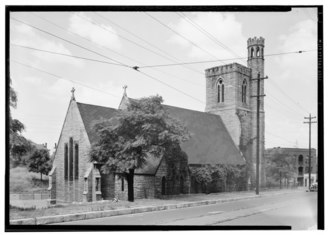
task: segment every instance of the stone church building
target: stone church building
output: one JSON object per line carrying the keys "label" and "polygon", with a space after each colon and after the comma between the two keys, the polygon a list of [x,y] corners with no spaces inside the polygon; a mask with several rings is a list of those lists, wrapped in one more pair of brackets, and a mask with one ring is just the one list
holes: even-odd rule
{"label": "stone church building", "polygon": [[[160,198],[166,195],[185,193],[191,193],[191,182],[189,172],[189,166],[214,165],[218,164],[231,165],[244,165],[248,166],[247,183],[254,185],[255,180],[256,138],[256,98],[251,98],[257,91],[256,81],[252,80],[258,76],[264,77],[264,38],[255,38],[248,39],[248,67],[235,63],[206,69],[206,105],[205,112],[196,111],[172,106],[164,105],[165,110],[173,117],[179,120],[186,126],[192,137],[181,145],[182,150],[187,154],[186,158],[172,158],[171,162],[161,157],[150,157],[142,168],[135,170],[134,181],[134,198]],[[97,141],[97,136],[93,129],[94,123],[101,119],[109,119],[116,116],[119,109],[125,109],[127,105],[132,99],[128,97],[125,91],[118,109],[76,102],[73,90],[72,95],[57,146],[52,170],[49,174],[49,190],[51,199],[54,203],[59,202],[110,200],[115,197],[123,200],[127,200],[127,182],[121,174],[114,172],[106,174],[100,171],[100,165],[96,162],[90,162],[89,152],[92,144]],[[260,127],[261,185],[264,181],[264,163],[263,159],[264,145],[264,104],[261,98],[260,115]],[[263,81],[261,81],[261,94],[263,94]]]}

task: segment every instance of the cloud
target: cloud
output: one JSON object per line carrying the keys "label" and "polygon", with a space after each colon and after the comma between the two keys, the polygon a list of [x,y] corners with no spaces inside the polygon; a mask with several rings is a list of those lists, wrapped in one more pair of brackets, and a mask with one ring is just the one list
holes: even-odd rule
{"label": "cloud", "polygon": [[[314,21],[310,20],[307,20],[300,22],[293,26],[290,33],[286,35],[279,35],[279,51],[283,52],[287,52],[305,50],[317,50],[317,25]],[[317,52],[315,51],[300,54],[296,54],[278,57],[276,58],[282,69],[284,71],[290,75],[293,79],[298,79],[303,80],[296,75],[302,75],[302,77],[313,76],[316,80],[317,56]],[[294,81],[298,83],[298,80]]]}
{"label": "cloud", "polygon": [[121,46],[121,42],[120,41],[117,33],[111,26],[102,24],[93,24],[94,21],[83,13],[74,13],[70,18],[70,23],[69,30],[75,32],[81,36],[89,39],[96,44],[106,47],[110,49],[120,50]]}
{"label": "cloud", "polygon": [[121,99],[121,96],[123,92],[121,87],[114,85],[113,81],[103,82],[102,84],[92,83],[94,81],[88,82],[83,82],[85,86],[70,80],[59,79],[52,85],[51,85],[43,95],[46,100],[47,98],[50,102],[55,103],[67,104],[70,100],[72,87],[76,88],[75,89],[75,96],[77,101],[79,102],[98,105],[117,108]]}
{"label": "cloud", "polygon": [[[246,40],[242,33],[242,24],[237,21],[233,13],[204,13],[196,13],[186,14],[194,23],[207,32],[217,39],[218,44],[211,40],[186,20],[182,18],[177,22],[170,25],[173,29],[195,43],[197,45],[216,56],[218,58],[224,59],[237,57],[237,53],[240,56],[245,56]],[[206,59],[206,58],[210,59],[210,55],[209,55],[183,38],[175,34],[171,37],[169,41],[179,45],[187,49],[191,58]],[[233,54],[219,45],[219,42],[236,53]]]}
{"label": "cloud", "polygon": [[[291,140],[291,143],[286,143],[289,145],[298,140],[299,144],[307,145],[307,138],[303,138],[307,133],[307,125],[302,124],[303,119],[309,112],[315,115],[317,108],[317,51],[298,54],[290,54],[274,57],[267,57],[267,63],[273,63],[266,72],[271,77],[266,83],[265,94],[272,95],[284,105],[282,107],[272,101],[273,97],[265,103],[267,111],[272,109],[276,115],[278,109],[284,114],[281,117],[281,125],[268,124],[270,128],[276,126],[276,128],[271,129],[271,132],[281,136],[285,133],[284,141]],[[273,51],[288,52],[303,50],[315,50],[317,47],[317,23],[311,20],[304,20],[296,24],[290,28],[288,33],[278,36],[277,41],[277,47]],[[316,146],[316,137],[312,141],[312,145]],[[274,106],[279,108],[273,110]],[[291,108],[291,112],[287,109]]]}
{"label": "cloud", "polygon": [[292,27],[289,34],[285,35],[280,35],[279,38],[281,42],[281,48],[284,50],[297,50],[306,49],[304,50],[311,49],[316,49],[317,47],[317,42],[316,38],[317,34],[317,23],[311,20],[305,20],[303,21],[298,23]]}
{"label": "cloud", "polygon": [[[66,48],[63,44],[59,42],[53,41],[44,37],[40,36],[35,30],[28,26],[22,24],[13,26],[13,32],[14,32],[11,43],[31,47],[43,50],[52,51],[57,53],[61,53],[65,54],[72,55],[69,49]],[[47,53],[43,52],[31,51],[32,53],[38,60],[33,60],[28,62],[35,64],[40,64],[42,60],[44,62],[67,64],[72,65],[79,67],[82,67],[84,63],[82,61],[72,58],[65,57],[60,55],[54,55]],[[31,60],[31,57],[28,58]],[[24,50],[26,49],[21,49]]]}
{"label": "cloud", "polygon": [[[275,61],[278,65],[279,71],[279,75],[276,79],[278,84],[282,83],[287,85],[285,87],[293,87],[299,85],[300,89],[290,90],[291,95],[298,101],[300,100],[304,103],[310,103],[310,95],[306,96],[305,94],[310,94],[315,96],[315,100],[316,102],[317,80],[317,51],[312,51],[299,54],[286,55],[277,57]],[[317,50],[317,23],[311,20],[305,20],[298,23],[291,28],[289,34],[279,36],[278,51],[285,52],[304,50]]]}

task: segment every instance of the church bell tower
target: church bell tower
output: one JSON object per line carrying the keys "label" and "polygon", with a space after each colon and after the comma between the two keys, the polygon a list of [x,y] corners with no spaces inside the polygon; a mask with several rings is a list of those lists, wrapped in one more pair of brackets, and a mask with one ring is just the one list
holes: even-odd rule
{"label": "church bell tower", "polygon": [[[206,82],[206,106],[205,111],[221,116],[221,118],[234,142],[240,150],[245,158],[248,170],[247,177],[252,186],[255,184],[256,160],[256,145],[257,109],[257,99],[251,96],[257,95],[257,81],[252,79],[257,78],[259,73],[262,78],[264,75],[264,38],[260,37],[248,38],[247,45],[247,55],[248,53],[247,67],[243,65],[236,63],[229,64],[210,68],[205,70]],[[262,98],[260,98],[260,167],[260,185],[263,185],[265,176],[264,167],[264,128],[265,124],[264,117],[264,103]],[[261,80],[260,89],[260,94],[264,93],[264,82]]]}
{"label": "church bell tower", "polygon": [[[259,75],[261,79],[264,77],[264,49],[265,41],[263,37],[255,38],[249,38],[247,43],[248,55],[248,59],[247,64],[251,71],[251,79],[256,79]],[[259,111],[260,109],[259,132],[259,138],[260,168],[260,182],[259,180],[261,186],[265,185],[265,162],[264,158],[265,146],[265,122],[264,101],[264,97],[259,97],[260,102]],[[257,133],[257,98],[252,98],[250,105],[252,113],[252,137],[256,137]],[[256,168],[256,157],[257,141],[255,140],[252,147],[252,159],[254,171]],[[251,84],[252,95],[257,95],[257,80],[253,80]],[[260,81],[260,95],[264,94],[264,80],[262,79]]]}

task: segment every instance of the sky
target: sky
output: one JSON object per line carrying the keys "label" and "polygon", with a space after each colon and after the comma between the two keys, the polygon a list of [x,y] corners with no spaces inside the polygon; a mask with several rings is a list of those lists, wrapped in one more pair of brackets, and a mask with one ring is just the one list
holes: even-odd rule
{"label": "sky", "polygon": [[[18,107],[12,111],[13,117],[24,123],[26,130],[22,134],[36,143],[47,143],[51,151],[58,140],[71,96],[71,88],[75,87],[75,99],[79,102],[117,108],[123,93],[123,86],[127,85],[128,97],[137,98],[160,94],[166,104],[204,112],[206,94],[204,70],[208,68],[234,62],[246,65],[248,37],[261,36],[265,39],[264,55],[277,54],[282,55],[265,56],[265,74],[269,79],[265,80],[265,147],[291,147],[308,148],[308,125],[303,123],[308,115],[317,116],[317,10],[311,8],[296,8],[289,12],[151,12],[134,11],[130,12],[16,12],[10,13],[10,73],[12,84],[18,96]],[[317,148],[317,123],[312,125],[312,147]],[[196,64],[153,67],[146,66],[176,64],[182,62],[215,61]],[[92,59],[98,62],[38,51],[36,49]],[[138,65],[140,73],[131,68]],[[212,35],[217,41],[212,40],[205,35]],[[287,52],[308,51],[303,53],[289,53]],[[203,33],[196,28],[198,24]]]}

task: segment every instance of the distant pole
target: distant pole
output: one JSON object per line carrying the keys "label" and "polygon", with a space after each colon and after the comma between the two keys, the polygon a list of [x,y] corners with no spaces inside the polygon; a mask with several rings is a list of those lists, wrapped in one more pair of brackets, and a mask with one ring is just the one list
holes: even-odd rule
{"label": "distant pole", "polygon": [[309,117],[304,117],[304,119],[308,119],[309,120],[308,122],[304,122],[305,124],[309,124],[309,189],[311,186],[311,124],[314,123],[318,123],[315,121],[312,122],[312,118],[313,119],[317,117],[311,117],[311,114],[309,114]]}
{"label": "distant pole", "polygon": [[259,195],[259,178],[260,152],[260,97],[264,97],[266,95],[264,94],[260,95],[260,81],[264,79],[266,79],[269,77],[260,78],[260,73],[258,73],[258,77],[255,79],[251,79],[253,80],[257,80],[257,95],[250,97],[256,97],[257,99],[257,134],[256,139],[257,143],[256,148],[256,195]]}

